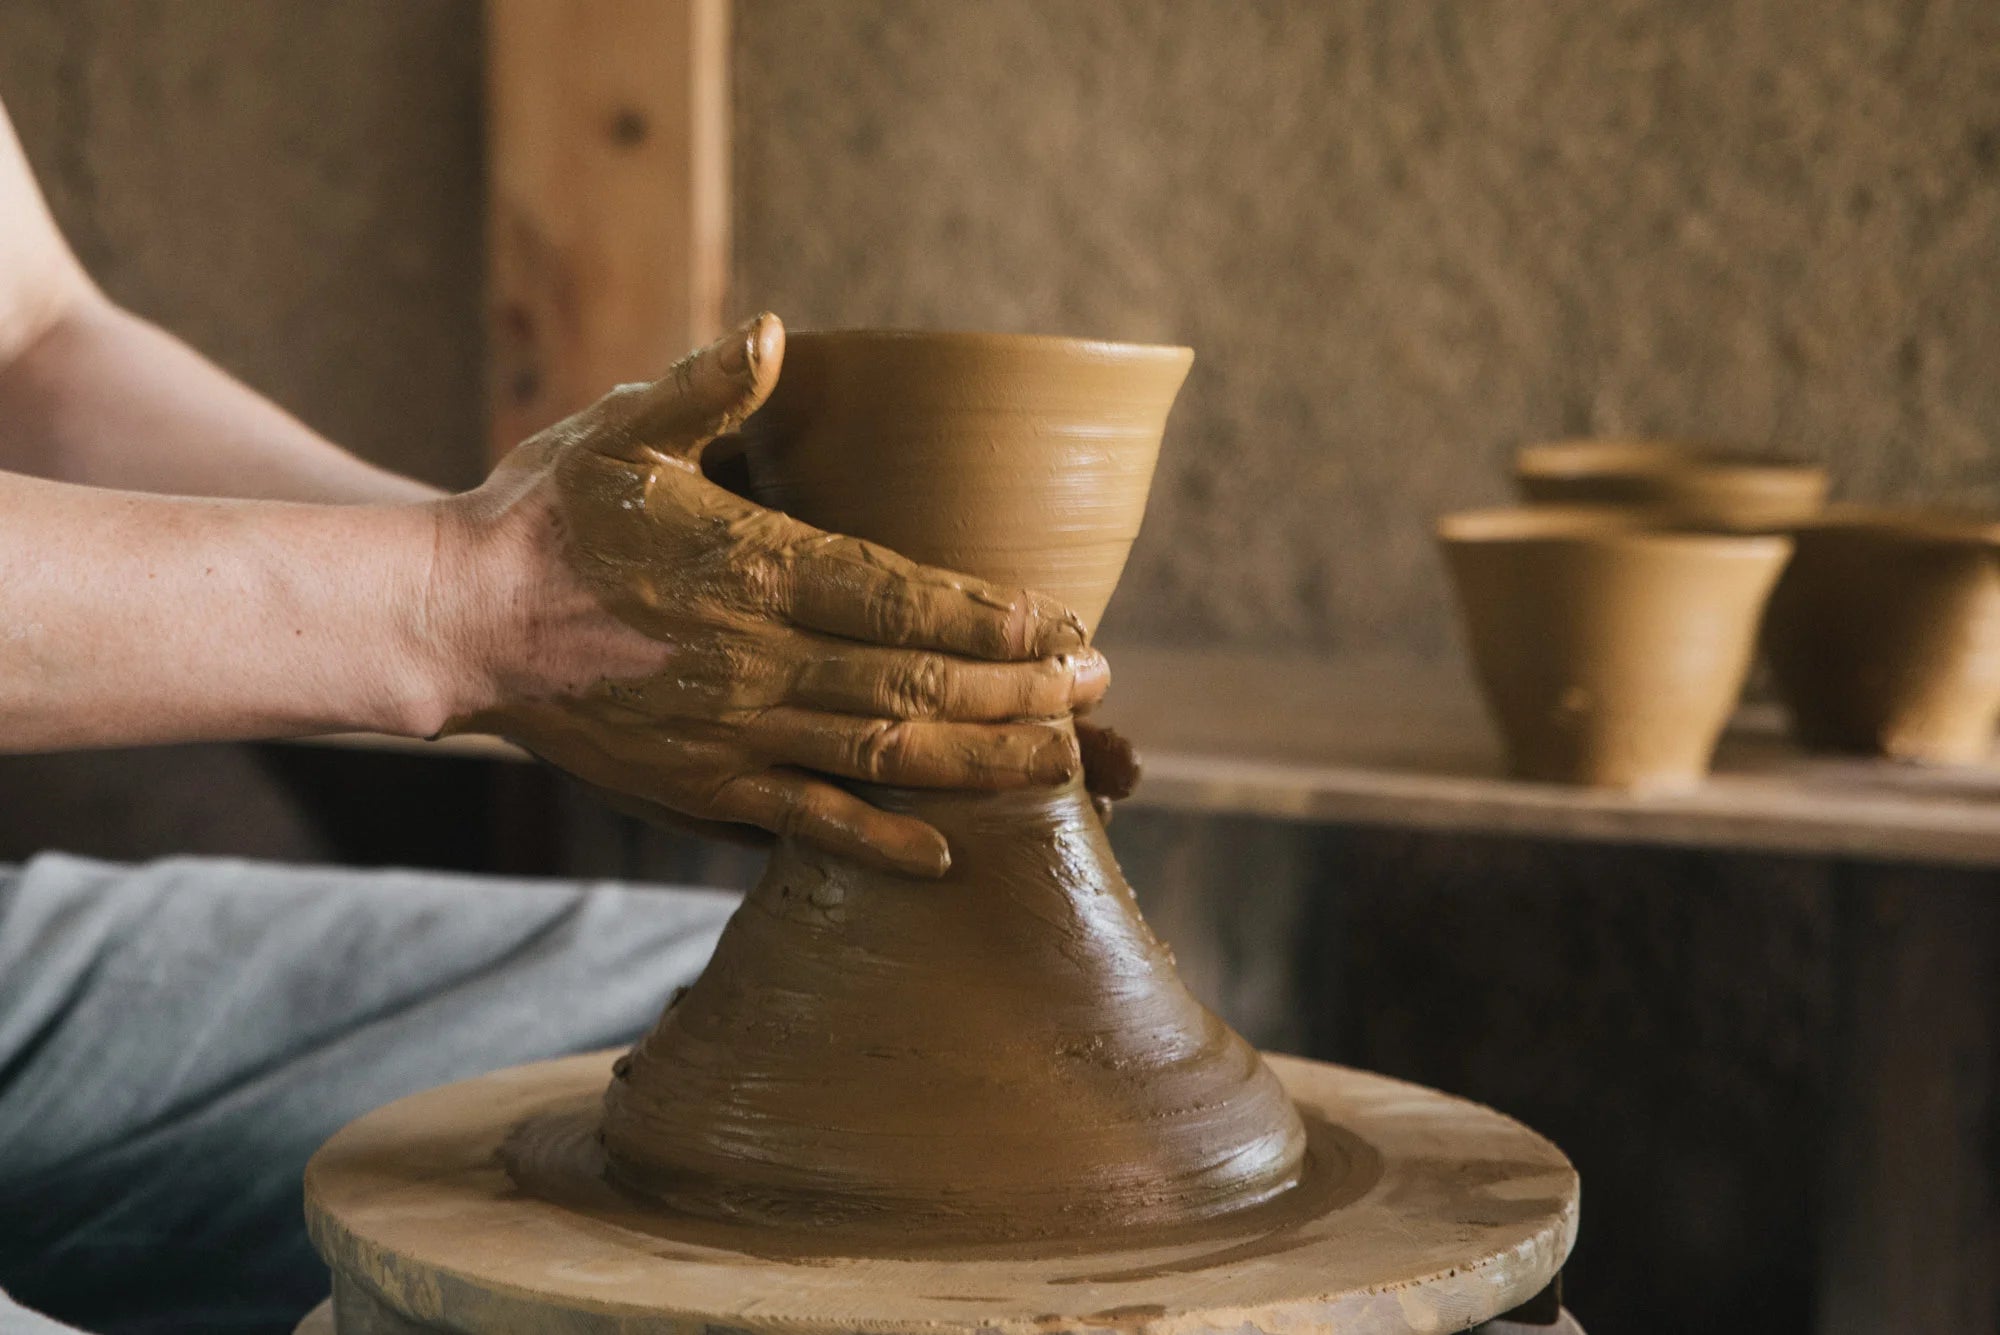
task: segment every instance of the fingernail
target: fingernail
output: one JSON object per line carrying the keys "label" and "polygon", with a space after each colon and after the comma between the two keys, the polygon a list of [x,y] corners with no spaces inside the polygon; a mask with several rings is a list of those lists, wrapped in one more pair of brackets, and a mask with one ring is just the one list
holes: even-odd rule
{"label": "fingernail", "polygon": [[750,368],[756,321],[753,320],[728,338],[718,355],[717,364],[725,373],[735,376],[744,375]]}
{"label": "fingernail", "polygon": [[1065,730],[1051,729],[1048,737],[1037,744],[1030,758],[1029,770],[1030,778],[1039,783],[1059,783],[1073,776],[1081,763],[1079,745],[1074,734]]}
{"label": "fingernail", "polygon": [[731,376],[747,377],[755,371],[761,356],[766,327],[775,318],[770,312],[762,312],[744,323],[724,341],[716,362],[720,369]]}
{"label": "fingernail", "polygon": [[1048,632],[1048,650],[1053,653],[1071,653],[1086,650],[1089,646],[1089,636],[1079,616],[1066,608],[1059,608],[1059,617],[1055,619]]}
{"label": "fingernail", "polygon": [[924,841],[928,846],[914,849],[906,860],[907,869],[911,874],[930,879],[940,878],[948,872],[952,864],[949,846],[942,834],[932,830],[928,840]]}
{"label": "fingernail", "polygon": [[1073,677],[1071,700],[1073,704],[1100,696],[1108,689],[1110,673],[1108,662],[1101,653],[1093,649],[1086,649],[1071,658]]}

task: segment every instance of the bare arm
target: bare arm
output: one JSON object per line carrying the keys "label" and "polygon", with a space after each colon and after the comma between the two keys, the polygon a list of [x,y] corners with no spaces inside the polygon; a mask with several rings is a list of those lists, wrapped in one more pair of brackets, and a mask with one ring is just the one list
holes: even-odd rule
{"label": "bare arm", "polygon": [[758,826],[917,874],[937,875],[950,861],[941,836],[914,818],[876,808],[829,777],[918,786],[996,788],[1060,781],[1080,765],[1076,735],[1060,720],[1102,695],[1107,673],[1073,617],[1038,594],[994,588],[807,527],[714,487],[696,467],[701,448],[763,401],[780,371],[783,328],[764,316],[647,385],[627,386],[525,444],[478,490],[450,499],[346,455],[163,333],[112,306],[90,283],[59,236],[0,113],[0,751],[371,730],[425,736],[449,727],[497,729],[645,810]]}
{"label": "bare arm", "polygon": [[436,490],[362,461],[324,439],[157,327],[115,306],[90,282],[57,230],[4,111],[0,106],[0,469],[98,486],[174,494],[334,502],[396,502],[428,498]]}
{"label": "bare arm", "polygon": [[297,735],[356,728],[425,736],[473,700],[471,675],[451,668],[451,639],[433,620],[426,592],[437,530],[431,506],[327,506],[168,497],[77,486],[0,473],[0,751]]}

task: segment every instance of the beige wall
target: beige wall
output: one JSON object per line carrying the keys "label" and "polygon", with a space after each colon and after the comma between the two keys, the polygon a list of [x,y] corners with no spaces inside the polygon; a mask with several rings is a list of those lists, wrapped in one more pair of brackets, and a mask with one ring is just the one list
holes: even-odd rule
{"label": "beige wall", "polygon": [[[1108,630],[1443,652],[1452,635],[1425,523],[1440,508],[1501,498],[1505,452],[1521,437],[1615,429],[1722,436],[1824,456],[1848,496],[2000,498],[2000,6],[1980,0],[1563,0],[1527,5],[1342,0],[739,0],[736,307],[772,306],[802,325],[883,323],[1025,329],[1192,342],[1201,357],[1174,424],[1153,508]],[[338,438],[443,482],[477,475],[481,411],[478,6],[464,0],[8,0],[0,9],[0,88],[76,244],[114,294],[162,320]]]}
{"label": "beige wall", "polygon": [[483,452],[481,237],[478,7],[461,0],[0,0],[0,90],[65,231],[101,283],[118,299],[165,324],[337,440],[444,484],[473,481]]}
{"label": "beige wall", "polygon": [[2000,6],[1985,0],[1538,0],[1535,4],[1213,0],[744,0],[737,9],[739,307],[771,306],[799,323],[968,326],[1187,341],[1200,356],[1169,441],[1148,523],[1106,630],[1441,651],[1451,637],[1426,523],[1439,509],[1502,498],[1506,451],[1521,438],[1597,430],[1715,435],[1826,458],[1848,496],[1946,496],[2000,505]]}

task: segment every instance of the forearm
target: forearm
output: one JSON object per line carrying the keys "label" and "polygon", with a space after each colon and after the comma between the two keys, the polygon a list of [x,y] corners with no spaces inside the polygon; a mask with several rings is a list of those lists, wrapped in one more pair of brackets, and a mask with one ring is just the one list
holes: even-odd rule
{"label": "forearm", "polygon": [[451,630],[437,618],[429,595],[437,529],[432,506],[323,506],[153,496],[70,486],[0,473],[0,751],[300,735],[358,729],[426,736],[464,706],[453,684]]}
{"label": "forearm", "polygon": [[232,378],[181,342],[92,292],[72,302],[63,315],[0,369],[0,467],[61,481],[155,493],[334,503],[396,503],[437,496],[436,489],[376,467],[339,448]]}

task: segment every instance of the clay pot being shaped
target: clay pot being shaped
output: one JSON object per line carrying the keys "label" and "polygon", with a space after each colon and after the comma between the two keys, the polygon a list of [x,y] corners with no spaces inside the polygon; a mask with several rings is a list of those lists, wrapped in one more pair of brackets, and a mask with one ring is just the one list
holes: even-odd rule
{"label": "clay pot being shaped", "polygon": [[1525,445],[1515,453],[1515,483],[1523,496],[1534,503],[1629,506],[1655,511],[1664,519],[1692,527],[1758,532],[1782,530],[1822,509],[1830,480],[1820,466],[1704,446],[1652,440],[1583,439]]}
{"label": "clay pot being shaped", "polygon": [[1785,537],[1680,531],[1637,512],[1585,507],[1528,507],[1465,512],[1441,518],[1437,530],[1456,589],[1478,678],[1502,735],[1512,772],[1524,778],[1634,790],[1670,790],[1695,785],[1707,774],[1715,745],[1738,699],[1752,659],[1760,613],[1790,549]]}
{"label": "clay pot being shaped", "polygon": [[1967,763],[1989,757],[2000,707],[2000,525],[1939,512],[1843,508],[1795,530],[1796,554],[1771,599],[1764,645],[1778,692],[1790,708],[1797,738],[1808,747],[1882,755],[1932,763]]}
{"label": "clay pot being shaped", "polygon": [[[1190,996],[1140,914],[1080,782],[1058,788],[986,794],[861,788],[872,802],[921,815],[949,839],[954,864],[940,882],[886,875],[786,841],[726,930],[708,969],[627,1058],[606,1097],[603,1137],[615,1179],[671,1208],[887,1248],[1084,1235],[1206,1218],[1267,1200],[1298,1182],[1305,1150],[1302,1123],[1258,1053]],[[1163,426],[1193,356],[1188,350],[1015,336],[855,332],[793,335],[775,393],[743,429],[754,496],[823,528],[875,540],[917,560],[1057,594],[1094,627],[1140,525]]]}

